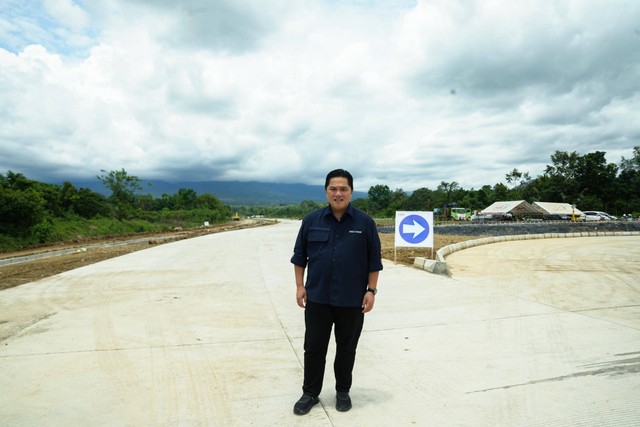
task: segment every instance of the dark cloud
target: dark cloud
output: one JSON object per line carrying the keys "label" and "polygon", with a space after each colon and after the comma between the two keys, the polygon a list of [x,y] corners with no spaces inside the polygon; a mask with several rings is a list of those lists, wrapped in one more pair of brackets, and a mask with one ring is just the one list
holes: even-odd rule
{"label": "dark cloud", "polygon": [[[617,163],[622,155],[629,157],[640,136],[640,93],[637,82],[640,71],[640,39],[637,34],[640,2],[621,0],[611,7],[598,2],[499,2],[442,0],[394,3],[350,1],[266,2],[221,0],[151,1],[135,0],[89,1],[76,4],[48,2],[48,12],[33,10],[14,0],[0,14],[0,44],[0,71],[0,170],[15,170],[40,179],[45,174],[94,176],[101,170],[125,169],[144,179],[191,181],[214,179],[321,183],[328,170],[344,166],[357,177],[356,187],[365,190],[371,185],[382,184],[408,191],[454,181],[466,188],[498,183],[515,167],[534,176],[541,173],[554,151],[607,152],[607,160]],[[79,55],[68,55],[68,47],[77,45],[76,37],[93,35],[93,43]]]}

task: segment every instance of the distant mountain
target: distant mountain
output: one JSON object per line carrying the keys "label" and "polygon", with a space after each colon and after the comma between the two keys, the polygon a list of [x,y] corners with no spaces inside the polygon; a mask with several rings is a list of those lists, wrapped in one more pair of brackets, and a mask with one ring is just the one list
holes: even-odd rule
{"label": "distant mountain", "polygon": [[[317,202],[325,202],[326,198],[323,185],[290,184],[276,183],[229,181],[175,182],[155,181],[149,182],[141,181],[142,189],[141,194],[150,194],[156,197],[161,197],[165,193],[170,195],[177,193],[180,188],[195,190],[199,195],[209,193],[214,195],[225,204],[233,206],[246,205],[267,205],[298,204],[305,200],[311,200]],[[101,182],[97,180],[77,181],[70,182],[77,188],[88,188],[103,195],[109,195],[110,193]],[[355,191],[352,199],[367,198],[367,193]]]}

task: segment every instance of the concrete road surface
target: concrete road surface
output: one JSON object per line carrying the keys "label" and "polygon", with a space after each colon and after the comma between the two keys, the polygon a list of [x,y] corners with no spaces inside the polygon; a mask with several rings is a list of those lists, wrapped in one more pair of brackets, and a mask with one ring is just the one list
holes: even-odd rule
{"label": "concrete road surface", "polygon": [[293,268],[289,261],[299,222],[290,221],[267,227],[214,234],[151,248],[0,292],[0,426],[527,426],[640,426],[640,237],[584,238],[511,242],[478,247],[453,254],[447,259],[454,277],[437,276],[418,269],[385,262],[375,309],[367,315],[354,374],[353,409],[345,414],[336,411],[330,360],[321,401],[307,416],[292,415],[292,406],[301,393],[303,311],[296,306]]}

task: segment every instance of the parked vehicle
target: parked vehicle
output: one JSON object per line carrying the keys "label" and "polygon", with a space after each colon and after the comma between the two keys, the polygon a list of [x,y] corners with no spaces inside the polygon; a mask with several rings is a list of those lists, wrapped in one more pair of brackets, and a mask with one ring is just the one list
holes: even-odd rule
{"label": "parked vehicle", "polygon": [[606,220],[604,216],[601,215],[594,211],[582,211],[585,216],[585,221],[601,221]]}
{"label": "parked vehicle", "polygon": [[446,204],[441,208],[434,208],[434,214],[439,218],[446,221],[455,220],[455,221],[470,220],[472,212],[469,208],[456,207],[456,203],[452,202]]}
{"label": "parked vehicle", "polygon": [[458,221],[463,220],[470,220],[471,214],[471,210],[466,208],[456,207],[452,207],[450,211],[450,217],[454,220]]}
{"label": "parked vehicle", "polygon": [[545,221],[571,221],[572,217],[568,214],[548,214],[543,217],[544,222]]}
{"label": "parked vehicle", "polygon": [[470,219],[473,221],[488,221],[497,220],[492,214],[488,214],[477,212],[476,212],[471,215]]}
{"label": "parked vehicle", "polygon": [[478,212],[471,215],[470,218],[473,221],[492,221],[496,222],[505,221],[513,221],[514,219],[512,213],[509,212],[505,213],[484,213]]}
{"label": "parked vehicle", "polygon": [[607,221],[616,220],[617,218],[605,212],[599,211],[583,211],[583,212],[585,216],[585,221]]}

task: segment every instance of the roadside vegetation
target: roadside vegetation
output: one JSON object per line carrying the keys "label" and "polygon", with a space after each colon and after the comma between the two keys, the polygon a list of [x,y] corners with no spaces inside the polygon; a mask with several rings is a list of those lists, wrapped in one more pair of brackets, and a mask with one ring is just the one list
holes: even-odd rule
{"label": "roadside vegetation", "polygon": [[139,233],[158,232],[202,226],[206,222],[213,224],[229,221],[232,214],[231,208],[222,204],[216,197],[210,194],[198,195],[194,190],[182,189],[172,195],[164,194],[159,198],[141,194],[140,178],[129,174],[124,170],[104,172],[98,178],[112,194],[107,197],[85,188],[76,188],[68,182],[58,185],[47,184],[29,179],[21,174],[9,171],[4,175],[0,174],[0,251],[10,251],[45,243],[101,237],[128,235]]}
{"label": "roadside vegetation", "polygon": [[[97,177],[111,194],[106,196],[85,188],[77,188],[68,182],[58,185],[42,183],[11,171],[0,175],[0,251],[6,252],[40,244],[91,238],[117,236],[201,227],[207,222],[212,225],[230,221],[237,211],[242,217],[262,216],[280,218],[299,218],[325,204],[309,200],[294,205],[272,206],[226,206],[212,193],[199,194],[191,189],[183,188],[174,194],[164,194],[160,197],[144,194],[140,179],[123,170],[103,171]],[[381,225],[392,225],[396,210],[418,210],[435,211],[453,205],[473,210],[481,210],[497,201],[516,200],[573,203],[581,210],[600,210],[619,216],[630,214],[637,217],[640,212],[640,146],[635,146],[631,159],[622,158],[618,164],[606,162],[604,152],[597,151],[583,155],[573,152],[556,151],[541,176],[532,179],[528,173],[514,169],[505,175],[506,184],[485,185],[479,188],[464,189],[456,182],[443,181],[436,189],[420,188],[408,193],[401,188],[393,190],[383,184],[372,186],[368,192],[368,197],[353,200],[353,204],[379,220]]]}
{"label": "roadside vegetation", "polygon": [[[632,215],[637,218],[640,212],[640,145],[633,148],[633,157],[629,159],[622,158],[619,164],[606,162],[605,153],[598,151],[583,155],[573,152],[556,151],[551,157],[551,164],[546,166],[544,173],[534,179],[528,173],[514,169],[505,175],[506,184],[485,185],[479,188],[464,189],[456,182],[442,182],[436,189],[420,188],[408,193],[401,188],[393,190],[385,184],[375,185],[369,189],[367,198],[361,198],[353,201],[354,206],[362,209],[376,218],[395,218],[395,211],[437,211],[446,206],[456,206],[479,211],[498,201],[525,200],[530,203],[537,201],[575,204],[578,209],[605,211],[617,216]],[[312,209],[324,205],[307,200],[298,205],[255,207],[241,207],[240,212],[245,216],[260,215],[279,217],[300,217]]]}

